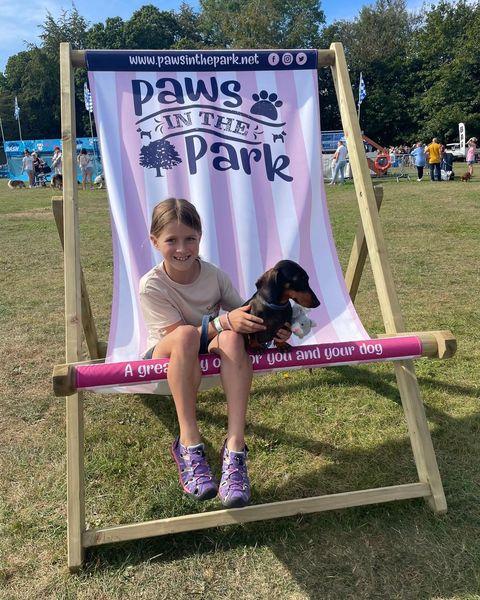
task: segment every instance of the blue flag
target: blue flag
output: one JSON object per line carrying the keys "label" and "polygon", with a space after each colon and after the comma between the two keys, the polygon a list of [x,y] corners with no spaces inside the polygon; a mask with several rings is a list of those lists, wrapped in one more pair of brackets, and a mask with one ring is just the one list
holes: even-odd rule
{"label": "blue flag", "polygon": [[365,82],[364,82],[362,73],[360,73],[359,90],[358,106],[360,106],[366,96],[366,91]]}
{"label": "blue flag", "polygon": [[15,95],[14,108],[14,116],[17,121],[19,118],[20,113],[20,109],[18,105],[17,97]]}
{"label": "blue flag", "polygon": [[84,98],[85,106],[86,110],[90,113],[93,112],[93,102],[91,93],[88,88],[86,81],[84,84]]}

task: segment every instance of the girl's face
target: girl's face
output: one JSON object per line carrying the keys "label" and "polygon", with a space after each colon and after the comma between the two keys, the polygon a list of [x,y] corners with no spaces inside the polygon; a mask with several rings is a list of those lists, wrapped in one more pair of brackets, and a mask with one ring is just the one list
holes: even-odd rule
{"label": "girl's face", "polygon": [[201,234],[195,230],[179,222],[172,222],[163,229],[158,237],[151,235],[150,238],[155,248],[159,250],[164,258],[167,274],[174,280],[183,280],[188,279],[189,275],[196,275],[197,272],[196,259],[198,257]]}

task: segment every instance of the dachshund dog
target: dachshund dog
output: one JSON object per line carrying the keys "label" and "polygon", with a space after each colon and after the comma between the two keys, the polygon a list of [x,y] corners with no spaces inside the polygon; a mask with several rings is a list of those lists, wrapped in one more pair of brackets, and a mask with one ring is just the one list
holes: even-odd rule
{"label": "dachshund dog", "polygon": [[[257,292],[243,305],[251,305],[250,313],[263,319],[266,330],[246,335],[246,348],[258,352],[263,352],[267,346],[275,337],[279,329],[292,321],[292,307],[289,300],[291,299],[302,306],[309,308],[319,307],[320,303],[309,285],[309,277],[305,270],[296,263],[290,260],[282,260],[262,275],[256,283]],[[282,351],[288,351],[291,346],[285,342],[275,342],[276,347]]]}
{"label": "dachshund dog", "polygon": [[461,181],[462,181],[466,182],[470,180],[472,176],[471,173],[467,172],[465,174],[461,176]]}

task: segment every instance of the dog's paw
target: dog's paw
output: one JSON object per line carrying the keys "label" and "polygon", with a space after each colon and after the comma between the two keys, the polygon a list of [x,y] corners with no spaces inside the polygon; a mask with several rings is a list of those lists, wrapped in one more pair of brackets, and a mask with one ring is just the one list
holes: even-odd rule
{"label": "dog's paw", "polygon": [[278,351],[285,353],[288,352],[292,349],[292,347],[289,343],[285,342],[277,342],[275,341],[274,343]]}

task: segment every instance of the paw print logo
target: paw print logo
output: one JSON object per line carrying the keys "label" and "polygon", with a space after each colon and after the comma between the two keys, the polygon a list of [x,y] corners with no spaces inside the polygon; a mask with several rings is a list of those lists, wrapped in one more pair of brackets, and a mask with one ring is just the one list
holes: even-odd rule
{"label": "paw print logo", "polygon": [[282,107],[283,102],[279,100],[277,94],[273,93],[269,94],[267,91],[263,90],[258,94],[253,94],[252,97],[255,103],[250,110],[251,113],[261,115],[272,120],[276,120],[278,116],[277,108]]}

